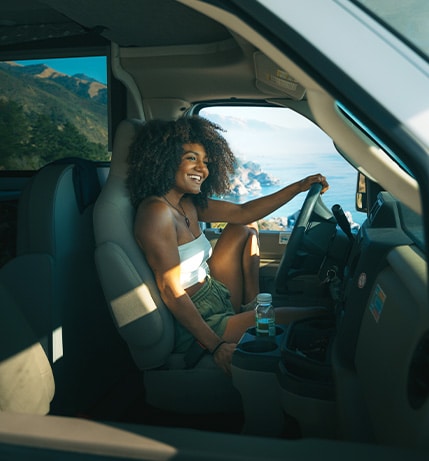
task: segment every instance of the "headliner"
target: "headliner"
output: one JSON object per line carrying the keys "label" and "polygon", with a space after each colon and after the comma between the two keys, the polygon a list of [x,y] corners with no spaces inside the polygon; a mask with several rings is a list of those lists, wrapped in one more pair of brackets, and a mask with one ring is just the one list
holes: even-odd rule
{"label": "headliner", "polygon": [[113,41],[122,47],[143,47],[202,44],[222,41],[232,37],[227,29],[209,18],[173,0],[48,0],[43,1],[25,0],[14,0],[10,2],[0,2],[0,43],[3,49],[19,49],[19,45],[30,42],[36,48],[40,45],[46,46],[46,39],[63,45],[85,36],[85,44],[91,41],[95,44],[104,43],[100,37]]}

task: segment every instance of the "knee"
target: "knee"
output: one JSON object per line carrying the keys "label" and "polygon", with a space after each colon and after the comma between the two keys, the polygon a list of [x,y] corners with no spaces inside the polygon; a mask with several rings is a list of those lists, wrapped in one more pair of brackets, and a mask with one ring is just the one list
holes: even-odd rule
{"label": "knee", "polygon": [[255,226],[251,225],[254,223],[251,224],[247,226],[248,230],[248,237],[247,241],[249,242],[250,246],[251,254],[259,256],[260,252],[259,231],[257,224],[255,223],[254,222]]}
{"label": "knee", "polygon": [[258,224],[255,222],[248,224],[244,225],[238,224],[229,224],[225,227],[224,231],[228,230],[228,232],[232,232],[237,237],[241,237],[244,241],[255,237],[258,239],[259,235],[259,231]]}
{"label": "knee", "polygon": [[253,243],[251,244],[254,245],[256,244],[259,248],[259,228],[257,222],[253,222],[244,226],[247,234],[247,240]]}
{"label": "knee", "polygon": [[251,256],[259,256],[260,251],[259,234],[259,230],[258,226],[256,222],[245,225],[241,225],[241,229],[240,231],[242,236],[242,240],[246,248],[248,248]]}
{"label": "knee", "polygon": [[252,222],[252,223],[245,225],[250,235],[252,235],[259,236],[259,227],[257,222]]}

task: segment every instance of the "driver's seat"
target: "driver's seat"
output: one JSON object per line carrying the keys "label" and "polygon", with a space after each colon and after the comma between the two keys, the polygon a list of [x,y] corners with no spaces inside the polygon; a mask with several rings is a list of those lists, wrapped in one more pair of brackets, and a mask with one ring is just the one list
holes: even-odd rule
{"label": "driver's seat", "polygon": [[125,182],[127,171],[127,158],[130,145],[143,122],[136,120],[127,120],[121,122],[117,129],[114,141],[110,171],[107,180],[95,205],[94,214],[94,228],[96,244],[95,260],[104,293],[110,307],[114,322],[120,334],[125,341],[138,368],[144,371],[144,381],[147,403],[157,408],[182,413],[209,413],[241,411],[241,399],[237,390],[233,387],[231,379],[218,368],[210,355],[205,355],[193,369],[185,369],[184,354],[173,353],[174,339],[174,320],[161,298],[151,270],[134,238],[133,229],[135,211],[131,204]]}

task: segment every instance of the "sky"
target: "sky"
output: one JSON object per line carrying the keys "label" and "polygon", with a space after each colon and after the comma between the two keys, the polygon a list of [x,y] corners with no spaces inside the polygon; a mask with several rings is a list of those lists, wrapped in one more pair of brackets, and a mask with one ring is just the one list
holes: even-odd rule
{"label": "sky", "polygon": [[99,57],[71,58],[66,58],[34,60],[14,61],[22,65],[41,64],[45,64],[57,71],[71,76],[77,73],[82,73],[102,83],[107,84],[106,58],[104,55]]}
{"label": "sky", "polygon": [[[199,113],[209,119],[213,113],[219,125],[227,129],[226,137],[230,143],[235,153],[246,159],[246,153],[263,158],[265,154],[270,157],[282,157],[285,151],[292,151],[297,154],[333,152],[334,148],[332,140],[305,117],[297,115],[295,112],[277,107],[273,108],[253,109],[246,107],[230,107],[224,108],[216,106],[212,108],[205,108]],[[287,144],[283,141],[287,134]],[[252,116],[256,122],[252,124]],[[244,126],[246,130],[242,131]]]}

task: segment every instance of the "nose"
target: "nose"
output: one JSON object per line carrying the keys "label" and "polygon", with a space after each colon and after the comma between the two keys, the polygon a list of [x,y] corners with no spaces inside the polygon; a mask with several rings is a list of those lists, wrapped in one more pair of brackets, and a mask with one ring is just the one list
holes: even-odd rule
{"label": "nose", "polygon": [[198,162],[196,164],[196,169],[199,171],[208,171],[208,166],[207,168],[206,160],[202,159],[198,159]]}

